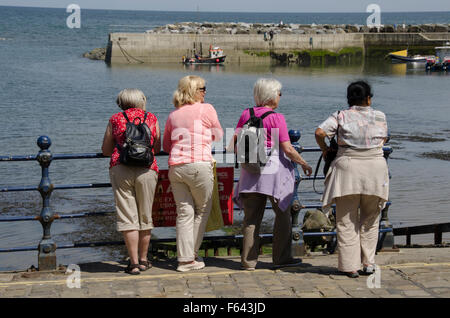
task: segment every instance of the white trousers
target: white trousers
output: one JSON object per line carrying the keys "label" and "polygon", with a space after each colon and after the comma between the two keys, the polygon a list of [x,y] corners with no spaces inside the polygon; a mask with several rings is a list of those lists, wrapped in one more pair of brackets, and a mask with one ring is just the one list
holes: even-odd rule
{"label": "white trousers", "polygon": [[177,257],[179,262],[189,262],[194,260],[198,255],[198,251],[202,243],[208,219],[212,206],[212,196],[214,183],[213,166],[213,162],[200,162],[170,166],[168,174],[177,208],[176,229]]}
{"label": "white trousers", "polygon": [[383,201],[379,197],[371,195],[350,195],[336,198],[336,220],[338,247],[338,271],[351,272],[358,271],[361,267],[361,263],[368,265],[375,263],[375,256],[379,233],[379,223]]}

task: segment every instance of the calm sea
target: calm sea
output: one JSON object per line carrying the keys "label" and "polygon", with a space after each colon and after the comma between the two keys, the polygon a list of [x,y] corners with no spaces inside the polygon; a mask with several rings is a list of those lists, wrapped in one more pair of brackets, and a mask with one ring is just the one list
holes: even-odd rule
{"label": "calm sea", "polygon": [[[149,109],[157,115],[162,127],[171,109],[171,96],[180,77],[189,74],[198,74],[207,80],[207,100],[216,107],[223,127],[235,127],[240,111],[252,105],[252,86],[258,77],[273,76],[283,82],[283,95],[279,111],[285,114],[290,129],[300,129],[302,133],[301,143],[305,146],[315,146],[313,133],[318,124],[334,111],[346,107],[345,90],[349,82],[358,79],[367,79],[375,90],[374,107],[386,113],[392,137],[393,153],[390,160],[392,206],[388,213],[393,226],[415,225],[450,222],[449,160],[450,136],[449,116],[450,96],[450,75],[436,73],[426,76],[422,66],[393,65],[386,61],[366,61],[360,66],[317,68],[227,65],[222,67],[186,68],[182,65],[108,66],[101,62],[82,58],[82,54],[96,47],[105,47],[109,32],[141,32],[164,24],[187,21],[232,22],[293,23],[364,24],[368,14],[245,13],[173,12],[149,12],[82,10],[81,29],[67,29],[66,24],[67,13],[62,9],[48,9],[0,7],[0,140],[0,155],[25,155],[38,153],[36,141],[41,134],[51,137],[53,153],[99,152],[108,118],[119,110],[115,104],[116,95],[122,88],[135,87],[144,91],[149,100]],[[58,243],[115,240],[121,237],[115,232],[114,217],[102,217],[55,221],[52,227],[53,238]],[[54,184],[89,183],[108,182],[108,159],[56,161],[51,164],[50,177]],[[53,210],[59,213],[114,210],[113,197],[110,189],[53,191],[51,203]],[[39,222],[0,223],[0,248],[27,246],[36,246],[43,234]],[[39,215],[42,204],[39,193],[35,192],[0,193],[0,216]],[[38,185],[41,177],[39,165],[35,162],[4,163],[0,164],[0,186]],[[86,248],[57,250],[58,263],[68,264],[119,258],[124,256],[122,247],[108,248]],[[382,24],[449,23],[450,12],[422,13],[383,13]],[[23,269],[37,262],[37,252],[0,253],[0,270]],[[303,203],[317,202],[318,196],[312,191],[311,184],[306,181],[300,187]],[[174,236],[174,229],[155,229],[155,237]],[[314,166],[317,160],[316,155],[305,154],[305,158]],[[273,215],[268,211],[264,223],[272,225]],[[242,213],[235,212],[236,224],[242,220]],[[159,164],[164,168],[168,164],[162,159]],[[440,153],[443,159],[432,158]],[[422,242],[432,242],[426,236]]]}

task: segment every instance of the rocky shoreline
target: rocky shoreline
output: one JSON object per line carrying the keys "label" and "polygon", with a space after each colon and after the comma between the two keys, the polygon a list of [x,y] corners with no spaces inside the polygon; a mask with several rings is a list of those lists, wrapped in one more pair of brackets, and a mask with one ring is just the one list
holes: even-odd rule
{"label": "rocky shoreline", "polygon": [[271,31],[275,34],[332,34],[355,33],[409,33],[436,32],[445,33],[450,32],[450,24],[432,24],[410,25],[401,24],[395,25],[384,25],[380,27],[369,27],[365,25],[357,25],[343,24],[339,25],[323,24],[284,24],[281,20],[279,24],[249,23],[237,22],[239,23],[189,22],[185,22],[170,24],[146,31],[147,33],[166,34],[263,34]]}
{"label": "rocky shoreline", "polygon": [[92,60],[105,60],[106,54],[106,48],[96,48],[92,50],[92,51],[84,53],[83,56],[83,57],[88,58]]}

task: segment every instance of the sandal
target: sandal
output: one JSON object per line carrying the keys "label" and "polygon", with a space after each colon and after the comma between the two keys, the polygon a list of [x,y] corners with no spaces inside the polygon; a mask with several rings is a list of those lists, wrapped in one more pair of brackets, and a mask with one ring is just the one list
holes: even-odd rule
{"label": "sandal", "polygon": [[[152,266],[152,265],[148,260],[144,261],[145,260],[139,260],[139,267],[140,271],[145,271],[151,268]],[[143,267],[143,268],[141,267],[142,265]]]}
{"label": "sandal", "polygon": [[[139,264],[132,264],[130,262],[125,270],[125,273],[132,275],[139,275],[140,273],[140,271]],[[132,270],[136,269],[137,267],[138,271],[134,271]]]}

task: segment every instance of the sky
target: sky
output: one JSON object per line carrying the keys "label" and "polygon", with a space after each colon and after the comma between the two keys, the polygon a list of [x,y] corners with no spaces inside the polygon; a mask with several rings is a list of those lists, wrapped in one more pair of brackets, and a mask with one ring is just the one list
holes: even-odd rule
{"label": "sky", "polygon": [[44,7],[65,8],[70,4],[77,4],[83,9],[143,10],[178,11],[207,11],[230,12],[366,12],[366,9],[369,4],[378,4],[383,12],[391,12],[430,11],[450,11],[450,0],[340,0],[265,0],[226,0],[222,1],[214,0],[68,0],[0,0],[0,5],[11,6],[21,6]]}

